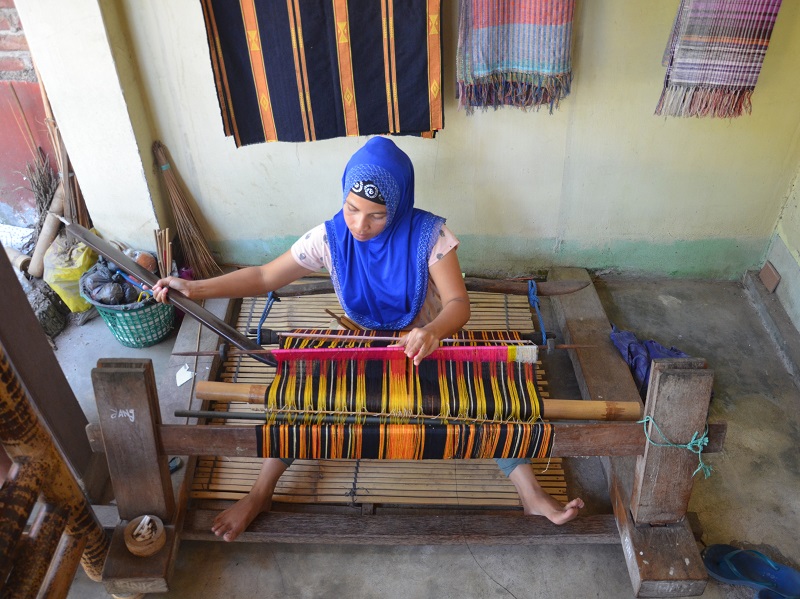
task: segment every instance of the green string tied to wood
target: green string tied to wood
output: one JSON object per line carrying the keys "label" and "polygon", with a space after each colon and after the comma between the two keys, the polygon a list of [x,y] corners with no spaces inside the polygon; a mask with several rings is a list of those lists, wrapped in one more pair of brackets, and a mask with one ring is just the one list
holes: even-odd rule
{"label": "green string tied to wood", "polygon": [[[702,435],[698,436],[698,431],[694,433],[692,438],[687,444],[680,444],[674,443],[668,439],[661,430],[656,422],[649,416],[645,416],[645,418],[637,422],[643,424],[644,432],[649,443],[658,447],[670,447],[687,449],[698,456],[699,465],[692,474],[692,478],[700,471],[704,472],[705,479],[711,475],[713,468],[703,462],[702,456],[702,452],[708,443],[708,425]],[[647,424],[651,422],[661,437],[666,442],[662,443],[654,441],[648,433]]]}

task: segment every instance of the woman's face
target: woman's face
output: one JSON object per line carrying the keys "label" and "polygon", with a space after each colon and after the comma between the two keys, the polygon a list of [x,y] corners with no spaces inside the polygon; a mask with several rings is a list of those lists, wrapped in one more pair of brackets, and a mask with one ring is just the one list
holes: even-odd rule
{"label": "woman's face", "polygon": [[381,233],[387,225],[387,211],[384,205],[368,200],[350,192],[344,201],[343,212],[346,225],[355,239],[361,242],[368,241]]}

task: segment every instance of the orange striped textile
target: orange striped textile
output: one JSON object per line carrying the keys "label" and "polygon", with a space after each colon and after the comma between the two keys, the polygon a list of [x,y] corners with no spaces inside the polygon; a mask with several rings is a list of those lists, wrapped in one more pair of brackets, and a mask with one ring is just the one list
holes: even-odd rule
{"label": "orange striped textile", "polygon": [[353,0],[202,0],[210,54],[225,135],[234,137],[237,146],[274,141],[314,141],[336,137],[397,133],[431,137],[444,125],[441,73],[441,0],[376,0],[368,2]]}

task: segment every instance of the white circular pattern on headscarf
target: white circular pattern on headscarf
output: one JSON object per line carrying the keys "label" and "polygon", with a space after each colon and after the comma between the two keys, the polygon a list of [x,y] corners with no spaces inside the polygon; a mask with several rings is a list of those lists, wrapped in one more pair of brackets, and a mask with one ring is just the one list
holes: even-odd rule
{"label": "white circular pattern on headscarf", "polygon": [[383,197],[385,201],[387,209],[387,226],[390,224],[396,211],[400,198],[400,189],[398,183],[389,171],[380,166],[369,164],[360,164],[350,169],[347,173],[343,188],[345,198],[357,182],[362,181],[370,181],[375,184]]}

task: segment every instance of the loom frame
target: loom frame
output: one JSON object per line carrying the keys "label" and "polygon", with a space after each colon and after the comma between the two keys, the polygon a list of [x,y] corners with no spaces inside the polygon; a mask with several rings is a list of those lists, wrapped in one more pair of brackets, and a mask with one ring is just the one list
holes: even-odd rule
{"label": "loom frame", "polygon": [[[614,544],[621,543],[636,597],[673,597],[701,595],[708,580],[687,515],[697,458],[688,452],[649,446],[641,424],[629,422],[556,423],[553,456],[601,455],[614,514],[583,516],[559,527],[541,518],[528,518],[506,512],[448,511],[449,515],[411,508],[383,513],[372,503],[318,512],[272,512],[260,515],[237,540],[248,542],[399,544]],[[149,361],[103,359],[92,373],[101,425],[88,428],[94,449],[105,449],[121,521],[115,528],[102,579],[109,593],[166,592],[181,540],[216,540],[209,527],[219,508],[191,506],[189,492],[197,455],[256,456],[252,427],[182,424],[172,415],[176,409],[198,409],[189,386],[175,387],[174,374],[186,361],[174,357],[157,391]],[[550,298],[566,343],[595,346],[590,350],[568,350],[583,399],[641,401],[629,371],[608,338],[610,324],[588,273],[582,269],[552,269],[548,280],[585,280],[591,284],[575,293]],[[679,442],[707,420],[713,373],[701,359],[656,361],[651,379],[645,413],[652,416],[667,435]],[[157,513],[162,508],[168,536],[167,547],[151,558],[134,557],[126,550],[121,534],[128,520],[143,513]],[[216,350],[219,337],[190,319],[184,319],[174,349]],[[224,300],[207,301],[205,308],[229,322],[238,305]],[[167,484],[162,474],[169,455],[185,455],[186,465]],[[725,423],[710,423],[708,452],[721,451],[724,440]],[[200,356],[195,371],[204,378],[212,378],[219,367],[218,356]],[[134,410],[136,422],[110,418],[115,411]],[[122,458],[134,450],[156,457],[136,462]]]}

